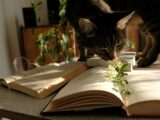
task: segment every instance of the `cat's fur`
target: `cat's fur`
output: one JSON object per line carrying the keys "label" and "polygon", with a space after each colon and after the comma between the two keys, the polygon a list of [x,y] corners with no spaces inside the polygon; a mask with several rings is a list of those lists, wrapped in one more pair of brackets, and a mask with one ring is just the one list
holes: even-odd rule
{"label": "cat's fur", "polygon": [[[80,60],[84,60],[86,59],[84,47],[92,51],[98,55],[102,58],[106,60],[110,59],[111,60],[115,58],[125,44],[124,27],[125,29],[127,24],[135,17],[130,16],[139,16],[141,19],[141,26],[142,32],[145,36],[148,42],[148,43],[144,49],[142,54],[138,60],[138,65],[141,67],[145,67],[150,65],[157,59],[159,51],[160,43],[160,19],[159,14],[160,16],[160,10],[159,8],[160,4],[160,0],[155,0],[151,1],[147,0],[67,0],[66,15],[68,19],[75,29],[77,33],[77,41],[79,46],[80,54]],[[128,15],[130,15],[119,25],[119,20]],[[142,20],[143,22],[145,24],[142,24]],[[118,25],[121,27],[116,26]],[[134,15],[133,13],[134,10]]]}

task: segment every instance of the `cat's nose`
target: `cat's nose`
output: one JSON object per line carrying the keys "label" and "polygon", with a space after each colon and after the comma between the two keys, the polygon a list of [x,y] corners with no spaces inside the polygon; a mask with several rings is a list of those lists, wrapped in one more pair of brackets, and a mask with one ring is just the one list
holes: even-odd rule
{"label": "cat's nose", "polygon": [[115,58],[114,54],[113,56],[109,56],[110,61],[111,60],[114,60]]}
{"label": "cat's nose", "polygon": [[116,52],[112,53],[113,54],[109,53],[111,54],[107,57],[111,60],[113,60],[117,58],[117,56]]}

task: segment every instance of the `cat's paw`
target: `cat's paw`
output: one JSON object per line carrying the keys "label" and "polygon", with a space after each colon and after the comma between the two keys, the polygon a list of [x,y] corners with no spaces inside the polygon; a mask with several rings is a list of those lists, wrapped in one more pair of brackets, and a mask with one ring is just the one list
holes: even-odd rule
{"label": "cat's paw", "polygon": [[150,59],[140,57],[137,61],[138,68],[139,67],[147,67],[152,64]]}
{"label": "cat's paw", "polygon": [[140,59],[144,57],[142,53],[137,53],[136,56],[136,60]]}

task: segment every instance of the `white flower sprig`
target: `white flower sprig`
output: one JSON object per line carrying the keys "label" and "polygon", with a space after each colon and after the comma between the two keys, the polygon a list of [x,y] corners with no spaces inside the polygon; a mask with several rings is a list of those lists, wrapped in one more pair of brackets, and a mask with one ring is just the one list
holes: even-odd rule
{"label": "white flower sprig", "polygon": [[127,84],[128,86],[128,82],[125,78],[125,75],[127,75],[125,71],[127,67],[127,64],[124,64],[120,61],[122,60],[113,60],[108,67],[107,75],[108,79],[112,81],[114,86],[114,87],[113,89],[118,92],[119,92],[124,95],[127,96],[125,95],[130,95],[131,93],[131,92],[128,87]]}

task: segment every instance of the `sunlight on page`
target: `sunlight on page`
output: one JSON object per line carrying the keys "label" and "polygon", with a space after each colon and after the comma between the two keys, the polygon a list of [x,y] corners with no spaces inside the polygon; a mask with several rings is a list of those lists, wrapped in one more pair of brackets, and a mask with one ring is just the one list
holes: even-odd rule
{"label": "sunlight on page", "polygon": [[35,75],[27,77],[24,78],[19,81],[14,82],[17,83],[18,83],[22,85],[23,86],[27,86],[25,87],[31,88],[36,90],[44,88],[45,89],[49,87],[50,86],[58,84],[64,81],[65,79],[63,77],[59,77],[64,73],[64,70],[58,69],[54,69],[54,70],[43,72],[45,73],[39,73]]}
{"label": "sunlight on page", "polygon": [[23,77],[18,75],[13,75],[13,76],[6,78],[5,77],[5,82],[3,79],[3,84],[6,85],[17,80],[19,80]]}
{"label": "sunlight on page", "polygon": [[46,65],[42,67],[40,67],[26,71],[25,71],[21,73],[20,74],[24,76],[35,76],[39,74],[42,75],[40,74],[44,74],[48,72],[52,72],[52,70],[57,68],[58,66],[53,65],[55,64],[49,64],[47,65]]}
{"label": "sunlight on page", "polygon": [[[8,78],[4,78],[0,81],[0,85],[1,84],[5,85],[11,89],[13,89],[30,95],[37,98],[43,98],[49,95],[67,83],[72,79],[83,72],[87,70],[87,66],[86,66],[85,62],[69,62],[71,63],[63,64],[62,64],[58,66],[52,65],[54,64],[47,65],[37,68],[27,71],[11,76],[9,76]],[[6,83],[9,82],[9,84]]]}
{"label": "sunlight on page", "polygon": [[6,83],[6,85],[12,82],[20,80],[25,77],[37,76],[38,75],[45,74],[47,72],[51,72],[49,71],[55,68],[53,67],[57,67],[53,64],[49,64],[47,65],[46,65],[42,67],[37,68],[30,70],[19,73],[5,78],[5,81],[3,82],[4,86]]}
{"label": "sunlight on page", "polygon": [[152,100],[160,100],[160,70],[136,70],[134,71],[130,73],[129,72],[127,77],[126,75],[126,78],[129,82],[129,87],[132,91],[133,94],[132,95],[127,97],[127,104],[126,104],[127,106],[133,104],[138,103],[136,102],[140,102]]}
{"label": "sunlight on page", "polygon": [[116,95],[122,101],[122,99],[121,95],[117,92],[113,90],[113,83],[109,80],[107,78],[105,75],[106,75],[106,71],[107,69],[103,67],[95,67],[97,68],[90,69],[87,71],[83,73],[77,77],[75,78],[66,85],[68,86],[66,86],[61,90],[60,91],[56,97],[53,99],[58,99],[63,97],[69,95],[85,91],[89,91],[93,90],[93,91],[95,90],[106,91]]}

